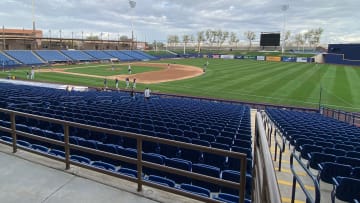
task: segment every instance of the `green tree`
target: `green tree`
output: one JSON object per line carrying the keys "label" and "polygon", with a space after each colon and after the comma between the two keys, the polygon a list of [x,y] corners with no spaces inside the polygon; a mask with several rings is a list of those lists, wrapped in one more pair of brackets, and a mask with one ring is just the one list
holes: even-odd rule
{"label": "green tree", "polygon": [[248,50],[250,50],[252,47],[252,41],[256,39],[256,34],[252,31],[248,31],[244,32],[245,39],[246,38],[249,42],[249,46]]}
{"label": "green tree", "polygon": [[205,41],[205,37],[204,35],[205,31],[200,31],[198,32],[197,33],[197,47],[199,54],[201,50],[201,43]]}

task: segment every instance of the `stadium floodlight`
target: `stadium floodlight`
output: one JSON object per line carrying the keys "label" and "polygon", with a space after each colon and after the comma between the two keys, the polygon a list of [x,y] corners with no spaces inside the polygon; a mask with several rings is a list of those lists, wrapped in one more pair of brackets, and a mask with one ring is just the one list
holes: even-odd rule
{"label": "stadium floodlight", "polygon": [[285,4],[281,6],[281,10],[283,11],[284,17],[283,27],[282,40],[282,54],[284,53],[285,49],[285,43],[286,27],[286,12],[289,8],[289,4]]}
{"label": "stadium floodlight", "polygon": [[129,0],[129,4],[131,8],[135,8],[136,6],[136,2],[132,0]]}
{"label": "stadium floodlight", "polygon": [[[131,40],[132,38],[131,43],[131,50],[133,50],[134,39],[133,26],[133,18],[131,18],[131,26],[132,32],[131,30],[132,34],[132,37]],[[134,9],[136,6],[136,2],[133,0],[129,0],[129,5],[131,9]]]}

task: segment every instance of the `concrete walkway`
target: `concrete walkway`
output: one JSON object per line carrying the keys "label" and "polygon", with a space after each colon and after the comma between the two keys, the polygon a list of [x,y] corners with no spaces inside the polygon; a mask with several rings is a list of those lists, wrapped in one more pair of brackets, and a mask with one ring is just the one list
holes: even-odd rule
{"label": "concrete walkway", "polygon": [[25,160],[17,157],[2,153],[0,153],[0,196],[1,202],[12,202],[16,203],[25,202],[85,202],[134,202],[141,203],[156,202],[149,199],[139,196],[99,183],[67,173]]}
{"label": "concrete walkway", "polygon": [[115,203],[135,203],[172,202],[170,203],[194,202],[198,201],[181,196],[144,186],[142,192],[136,192],[137,184],[124,180],[72,165],[69,170],[64,170],[66,164],[48,158],[24,151],[20,150],[15,154],[11,153],[12,148],[6,145],[0,144],[0,203],[41,203],[39,202],[49,203],[65,202],[70,203],[105,203],[110,202]]}

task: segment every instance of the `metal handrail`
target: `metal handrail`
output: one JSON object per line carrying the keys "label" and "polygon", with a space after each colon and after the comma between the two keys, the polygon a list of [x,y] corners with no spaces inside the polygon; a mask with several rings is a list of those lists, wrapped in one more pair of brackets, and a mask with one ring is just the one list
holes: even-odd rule
{"label": "metal handrail", "polygon": [[270,152],[266,137],[266,135],[262,120],[261,115],[259,112],[256,114],[255,129],[254,158],[255,166],[254,164],[253,188],[254,186],[253,198],[252,198],[254,202],[281,203],[281,198],[280,191],[276,175],[274,170]]}
{"label": "metal handrail", "polygon": [[360,126],[360,113],[350,112],[343,111],[338,109],[332,109],[328,107],[322,106],[320,108],[320,113],[321,111],[322,115],[342,121],[348,123],[352,125]]}
{"label": "metal handrail", "polygon": [[[306,197],[306,202],[309,203],[320,203],[320,197],[321,199],[320,192],[320,188],[318,180],[314,177],[309,169],[307,169],[306,165],[305,165],[301,162],[300,158],[295,155],[293,151],[290,156],[290,168],[293,175],[292,190],[292,194],[291,203],[295,203],[296,183],[298,182],[300,186]],[[294,158],[308,175],[312,180],[314,185],[315,191],[315,199],[311,196],[310,192],[306,189],[305,185],[302,181],[300,177],[296,172],[293,164]]]}
{"label": "metal handrail", "polygon": [[[154,183],[150,183],[142,179],[142,168],[143,166],[162,171],[170,172],[195,179],[236,189],[239,189],[239,202],[243,203],[245,199],[246,171],[246,154],[207,147],[154,137],[104,128],[51,118],[0,108],[0,111],[10,115],[11,128],[0,127],[0,131],[10,132],[14,141],[11,145],[13,149],[13,153],[16,153],[18,148],[51,158],[65,162],[66,169],[70,169],[70,164],[73,164],[120,178],[124,178],[138,184],[138,191],[142,191],[142,185],[153,186],[160,189],[202,201],[211,202],[219,202],[219,201],[187,192],[175,189],[172,189],[162,185],[158,185],[154,186]],[[234,158],[240,160],[240,179],[238,183],[195,173],[148,162],[142,160],[142,147],[142,141],[147,141],[196,150]],[[69,143],[69,127],[76,127],[109,134],[117,136],[128,137],[137,140],[137,158],[131,158],[76,145]],[[137,177],[136,179],[125,177],[122,175],[74,162],[70,160],[70,149],[74,149],[89,153],[127,162],[132,163],[137,165]],[[15,116],[26,117],[62,125],[64,128],[64,142],[58,141],[43,137],[16,130]],[[17,145],[17,135],[19,135],[33,139],[61,146],[63,146],[65,151],[65,160],[60,158],[31,150]],[[9,145],[9,144],[0,140],[0,143]]]}

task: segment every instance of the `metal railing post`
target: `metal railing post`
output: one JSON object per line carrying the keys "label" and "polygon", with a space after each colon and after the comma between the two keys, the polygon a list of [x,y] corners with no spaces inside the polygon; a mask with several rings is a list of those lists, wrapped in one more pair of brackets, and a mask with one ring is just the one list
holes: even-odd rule
{"label": "metal railing post", "polygon": [[246,158],[241,158],[240,163],[241,161],[240,174],[240,182],[239,199],[239,203],[244,203],[245,197],[246,180],[246,166],[247,168],[246,164],[247,164]]}
{"label": "metal railing post", "polygon": [[138,186],[137,190],[138,192],[142,191],[142,162],[141,164],[142,160],[142,139],[139,137],[137,137],[137,178]]}
{"label": "metal railing post", "polygon": [[64,133],[65,149],[65,156],[66,170],[70,169],[70,156],[69,139],[69,126],[65,124],[64,127]]}
{"label": "metal railing post", "polygon": [[13,153],[16,153],[17,151],[17,140],[16,127],[15,118],[15,114],[16,113],[12,112],[10,114],[11,125],[12,133],[11,132],[13,141],[12,143],[13,149]]}

